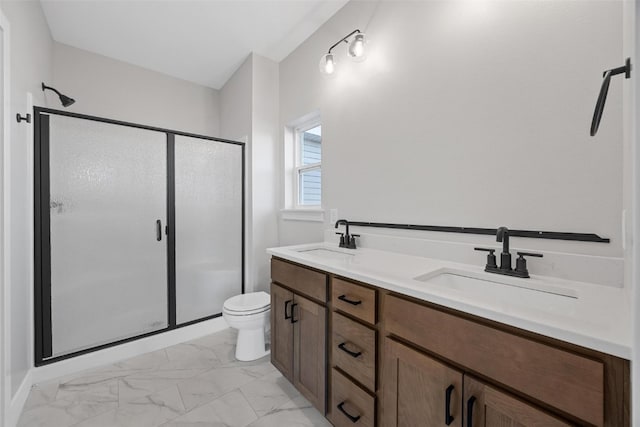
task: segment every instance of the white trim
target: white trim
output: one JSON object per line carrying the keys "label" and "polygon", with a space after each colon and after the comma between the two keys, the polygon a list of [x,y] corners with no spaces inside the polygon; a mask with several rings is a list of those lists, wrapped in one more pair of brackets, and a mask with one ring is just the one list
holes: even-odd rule
{"label": "white trim", "polygon": [[283,209],[280,211],[282,220],[289,221],[299,221],[320,222],[324,222],[324,215],[325,211],[322,209],[304,209]]}
{"label": "white trim", "polygon": [[[28,339],[27,354],[29,367],[35,366],[35,336],[34,313],[34,303],[35,299],[34,292],[35,267],[34,252],[34,220],[29,222],[26,239],[27,255],[27,263],[29,270],[27,277],[28,283],[28,290],[27,295],[30,302],[28,309],[27,327]],[[25,139],[27,164],[23,166],[26,168],[26,187],[29,195],[34,194],[34,126],[32,117],[32,123],[28,125],[27,134],[27,138]],[[34,197],[27,197],[26,214],[28,218],[35,218],[34,205]],[[27,112],[33,115],[33,96],[31,92],[27,92],[26,97]]]}
{"label": "white trim", "polygon": [[629,243],[631,256],[626,259],[631,261],[631,280],[627,282],[631,288],[632,336],[631,385],[631,425],[638,425],[640,418],[640,327],[640,262],[640,156],[640,122],[637,117],[640,110],[640,84],[636,81],[640,75],[637,70],[640,51],[640,7],[637,2],[623,2],[623,16],[629,19],[624,21],[629,25],[625,34],[625,42],[628,43],[625,55],[632,58],[631,78],[628,82],[630,89],[630,103],[624,106],[629,108],[629,112],[626,116],[630,121],[628,130],[629,134],[631,158],[631,183],[628,190],[631,194],[631,215],[630,220],[631,238]]}
{"label": "white trim", "polygon": [[2,258],[0,262],[0,302],[2,327],[0,329],[0,426],[10,426],[8,419],[11,393],[10,356],[8,341],[10,337],[10,294],[9,290],[10,264],[10,230],[9,226],[10,216],[9,202],[10,198],[10,137],[11,133],[10,106],[11,95],[10,90],[10,24],[4,13],[0,10],[0,28],[3,34],[2,41],[2,92],[3,98],[2,119],[3,123],[2,130],[2,164],[0,164],[0,209],[2,210],[0,222],[0,238],[1,242],[0,254]]}
{"label": "white trim", "polygon": [[244,232],[245,236],[244,247],[244,286],[245,292],[252,292],[255,287],[254,280],[255,275],[254,271],[253,228],[253,198],[252,165],[252,145],[249,140],[249,135],[245,135],[235,140],[245,143],[244,169],[245,173],[244,180],[245,185],[244,216]]}
{"label": "white trim", "polygon": [[28,398],[33,383],[32,378],[33,369],[29,369],[15,395],[11,401],[7,412],[6,427],[16,426],[21,415],[25,404]]}
{"label": "white trim", "polygon": [[299,177],[301,172],[314,169],[321,169],[321,162],[308,165],[301,165],[302,160],[301,155],[301,145],[300,134],[306,131],[322,125],[321,118],[318,112],[306,116],[290,126],[293,133],[293,164],[292,187],[293,193],[292,202],[293,210],[311,208],[319,208],[321,205],[304,205],[300,204],[299,183]]}

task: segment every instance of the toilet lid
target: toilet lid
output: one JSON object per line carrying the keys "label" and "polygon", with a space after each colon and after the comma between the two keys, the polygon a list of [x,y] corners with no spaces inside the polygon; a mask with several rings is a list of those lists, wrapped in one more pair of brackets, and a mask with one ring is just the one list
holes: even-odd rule
{"label": "toilet lid", "polygon": [[241,312],[255,311],[270,306],[270,295],[262,291],[260,292],[248,293],[239,295],[232,297],[225,301],[224,308],[230,311]]}

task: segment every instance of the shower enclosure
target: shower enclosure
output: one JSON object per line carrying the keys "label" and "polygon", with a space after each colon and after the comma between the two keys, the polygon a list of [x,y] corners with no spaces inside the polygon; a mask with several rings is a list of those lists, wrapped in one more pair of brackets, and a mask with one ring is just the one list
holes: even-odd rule
{"label": "shower enclosure", "polygon": [[236,142],[42,108],[35,108],[35,317],[36,361],[39,365],[219,316],[226,298],[244,292],[244,143]]}

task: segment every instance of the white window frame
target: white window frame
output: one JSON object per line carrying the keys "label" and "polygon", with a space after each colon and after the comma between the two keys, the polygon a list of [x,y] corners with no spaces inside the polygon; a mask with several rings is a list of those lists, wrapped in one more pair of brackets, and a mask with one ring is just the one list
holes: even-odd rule
{"label": "white window frame", "polygon": [[294,127],[294,160],[292,190],[293,188],[293,208],[297,210],[320,209],[322,205],[322,195],[321,198],[321,203],[312,205],[300,203],[299,184],[300,178],[300,174],[307,171],[321,170],[322,162],[319,162],[307,165],[302,165],[302,144],[301,135],[306,131],[322,125],[321,121],[319,117],[314,118],[299,125]]}

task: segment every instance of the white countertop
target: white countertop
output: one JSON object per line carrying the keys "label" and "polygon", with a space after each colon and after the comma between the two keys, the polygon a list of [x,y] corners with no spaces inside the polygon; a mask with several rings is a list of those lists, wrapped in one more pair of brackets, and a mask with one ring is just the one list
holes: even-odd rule
{"label": "white countertop", "polygon": [[[631,359],[631,327],[630,302],[624,289],[533,275],[528,279],[521,279],[484,272],[484,266],[476,266],[364,248],[354,250],[342,249],[327,243],[318,243],[267,249],[268,254],[348,278],[367,283],[395,292],[540,334],[626,359]],[[485,280],[477,289],[473,287],[460,288],[424,282],[443,273],[451,273],[462,276]]]}

